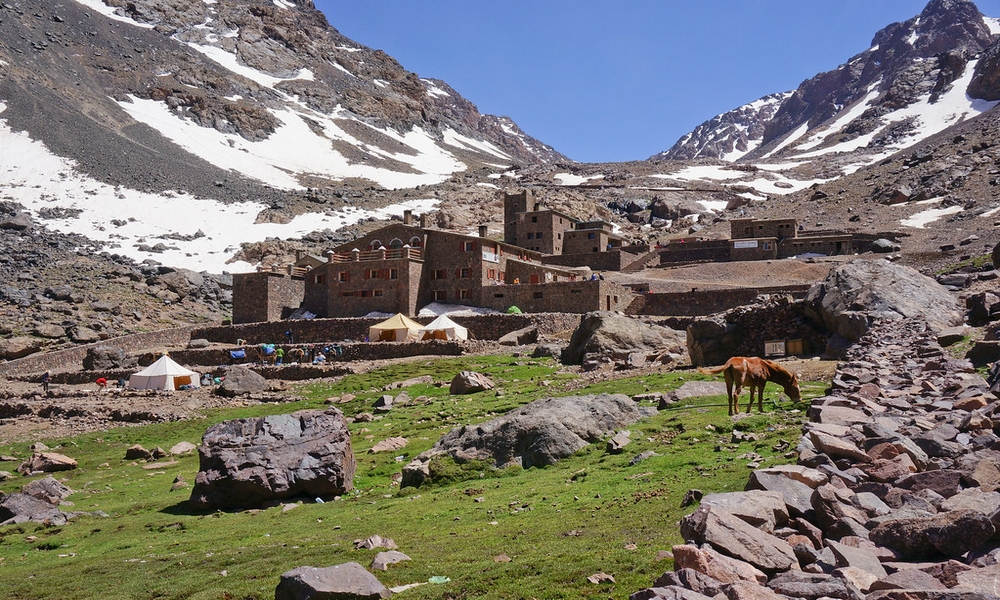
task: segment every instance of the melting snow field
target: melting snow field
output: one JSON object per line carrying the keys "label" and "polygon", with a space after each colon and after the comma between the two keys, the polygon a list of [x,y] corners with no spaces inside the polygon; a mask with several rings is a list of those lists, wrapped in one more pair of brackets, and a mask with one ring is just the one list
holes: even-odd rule
{"label": "melting snow field", "polygon": [[[428,211],[439,202],[434,199],[414,200],[375,211],[362,210],[350,207],[343,210],[302,215],[287,224],[254,224],[257,214],[267,206],[259,203],[226,204],[182,194],[169,197],[106,185],[76,172],[72,161],[54,155],[41,143],[30,139],[26,134],[13,131],[0,119],[0,199],[14,201],[24,205],[36,220],[54,231],[80,234],[92,239],[110,243],[107,250],[139,261],[151,259],[170,266],[214,273],[251,271],[255,266],[244,262],[226,263],[241,243],[261,241],[269,237],[283,238],[300,237],[315,230],[334,229],[357,222],[366,217],[385,219],[411,208],[417,214]],[[37,212],[44,208],[62,208],[82,211],[77,218],[40,220]],[[161,242],[170,249],[160,253],[138,250],[138,244],[153,246]],[[194,236],[199,230],[205,235],[189,241],[159,239],[165,235]],[[7,108],[0,102],[0,114]]]}
{"label": "melting snow field", "polygon": [[[900,221],[901,225],[914,228],[922,229],[927,225],[943,217],[961,212],[964,209],[960,206],[951,206],[943,208],[930,208],[922,211]],[[934,203],[940,202],[941,199],[934,199]],[[925,203],[931,201],[923,201]]]}

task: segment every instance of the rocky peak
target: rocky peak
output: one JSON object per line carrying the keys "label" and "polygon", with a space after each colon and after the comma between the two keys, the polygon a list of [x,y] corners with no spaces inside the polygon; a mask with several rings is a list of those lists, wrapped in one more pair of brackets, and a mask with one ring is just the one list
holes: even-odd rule
{"label": "rocky peak", "polygon": [[[819,74],[803,83],[771,110],[759,112],[739,133],[759,132],[758,136],[744,143],[761,147],[757,155],[768,152],[769,147],[805,124],[813,131],[859,101],[866,101],[869,110],[828,137],[837,140],[868,134],[885,124],[882,118],[890,112],[908,107],[926,96],[931,104],[951,89],[952,84],[965,74],[968,64],[993,44],[993,37],[978,8],[970,0],[932,0],[919,15],[901,23],[892,23],[876,33],[869,49],[851,58],[835,70]],[[724,117],[716,117],[680,140],[671,150],[656,157],[672,159],[708,157],[730,159],[719,140],[729,138],[728,147],[738,144]],[[992,97],[996,85],[984,84],[982,94]],[[977,69],[977,79],[989,79],[987,74],[980,75]]]}

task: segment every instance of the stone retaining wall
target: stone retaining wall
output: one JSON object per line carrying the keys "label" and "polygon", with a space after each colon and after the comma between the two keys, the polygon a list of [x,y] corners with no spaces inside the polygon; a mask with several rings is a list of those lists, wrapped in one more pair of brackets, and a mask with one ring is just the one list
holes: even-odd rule
{"label": "stone retaining wall", "polygon": [[89,348],[103,346],[114,346],[120,348],[127,354],[135,354],[160,349],[166,350],[186,346],[191,338],[191,333],[197,326],[185,327],[133,334],[89,344],[58,350],[37,353],[21,358],[0,363],[0,377],[19,378],[32,374],[41,374],[48,370],[53,372],[80,369]]}
{"label": "stone retaining wall", "polygon": [[[219,343],[236,344],[238,339],[245,340],[247,344],[273,343],[283,343],[287,341],[285,333],[291,331],[293,343],[323,343],[346,340],[361,341],[367,336],[369,327],[385,320],[384,316],[378,318],[344,318],[296,320],[200,328],[193,331],[191,337],[195,339],[202,338]],[[542,335],[573,329],[579,324],[580,315],[571,313],[532,313],[528,314],[491,314],[461,317],[451,317],[453,321],[467,328],[472,338],[482,340],[496,340],[506,334],[532,325],[536,326]],[[435,317],[420,317],[413,320],[423,325],[429,324]]]}
{"label": "stone retaining wall", "polygon": [[762,294],[775,294],[788,295],[798,299],[805,298],[811,285],[777,287],[713,290],[705,290],[693,289],[689,292],[669,293],[649,293],[640,295],[627,312],[631,314],[666,316],[705,316],[725,311],[740,306],[751,304]]}

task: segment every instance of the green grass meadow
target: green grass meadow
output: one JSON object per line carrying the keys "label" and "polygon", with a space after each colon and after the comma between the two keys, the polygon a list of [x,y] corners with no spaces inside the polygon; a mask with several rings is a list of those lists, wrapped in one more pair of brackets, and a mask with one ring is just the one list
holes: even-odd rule
{"label": "green grass meadow", "polygon": [[[327,566],[353,561],[368,567],[378,550],[355,550],[354,541],[376,535],[393,539],[412,560],[375,574],[387,587],[426,582],[398,594],[403,599],[488,599],[627,598],[673,566],[657,554],[681,542],[677,521],[694,507],[680,508],[681,500],[690,488],[710,492],[743,490],[752,459],[765,466],[789,462],[786,452],[797,443],[806,401],[822,394],[827,382],[803,382],[803,403],[798,406],[767,404],[765,413],[734,420],[727,416],[725,396],[688,399],[630,427],[632,441],[621,455],[607,454],[604,443],[594,444],[558,464],[544,468],[494,470],[480,465],[437,464],[441,483],[400,490],[397,482],[402,467],[452,427],[484,421],[541,397],[604,392],[633,394],[676,389],[687,380],[712,378],[689,371],[638,376],[590,385],[549,359],[495,356],[420,360],[294,389],[303,400],[208,412],[200,419],[117,429],[70,438],[41,441],[79,461],[79,469],[55,475],[74,491],[66,511],[103,512],[107,516],[83,515],[60,527],[26,524],[0,527],[0,596],[13,599],[272,599],[281,573],[298,566]],[[338,406],[349,416],[368,411],[387,384],[429,374],[436,382],[408,387],[411,402],[371,422],[350,424],[357,465],[355,490],[340,498],[237,512],[192,513],[184,505],[198,469],[197,454],[176,458],[176,465],[157,467],[121,458],[132,444],[168,449],[182,440],[198,444],[207,426],[227,419],[325,407],[325,401],[351,392],[356,398]],[[501,389],[462,397],[448,395],[447,381],[464,368],[489,374]],[[367,451],[377,442],[395,435],[410,441],[401,451],[371,454]],[[0,484],[0,492],[18,491],[29,479],[18,477]],[[26,457],[28,444],[0,447],[0,454]],[[753,441],[731,443],[733,427],[759,438]],[[600,571],[614,576],[615,583],[590,583],[586,578]],[[659,454],[632,465],[629,461],[648,449]],[[778,401],[780,388],[771,384],[766,397]],[[190,486],[170,491],[178,475]],[[450,579],[442,584],[425,583],[435,575]],[[18,463],[6,462],[0,470],[14,471]]]}

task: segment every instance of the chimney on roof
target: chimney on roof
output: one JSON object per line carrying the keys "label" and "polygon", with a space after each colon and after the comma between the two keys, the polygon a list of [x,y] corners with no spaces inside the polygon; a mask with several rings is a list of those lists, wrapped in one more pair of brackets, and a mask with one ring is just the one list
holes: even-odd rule
{"label": "chimney on roof", "polygon": [[333,258],[335,254],[335,252],[331,250],[329,250],[325,252],[326,259],[328,263],[333,262]]}
{"label": "chimney on roof", "polygon": [[428,213],[422,213],[420,216],[420,227],[425,229],[429,227],[429,217]]}
{"label": "chimney on roof", "polygon": [[303,255],[303,251],[301,250],[296,250],[295,253],[296,257],[296,261],[298,261],[302,259]]}
{"label": "chimney on roof", "polygon": [[540,203],[535,203],[533,208],[533,212],[534,210],[536,212],[540,210]]}
{"label": "chimney on roof", "polygon": [[488,237],[487,236],[487,226],[485,225],[479,225],[478,229],[479,235],[479,237],[484,238]]}
{"label": "chimney on roof", "polygon": [[411,209],[405,209],[403,213],[403,225],[412,225],[413,221],[413,214]]}

